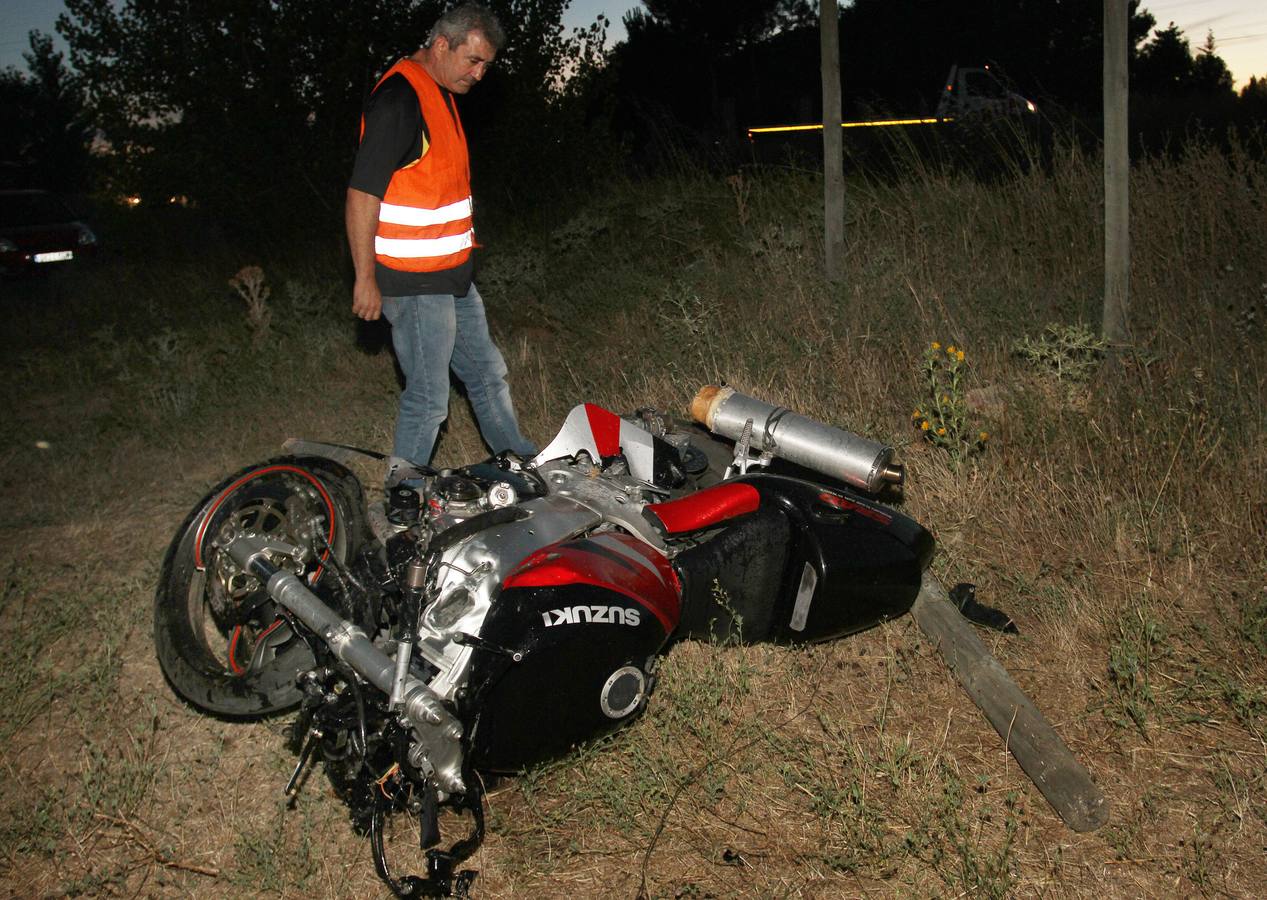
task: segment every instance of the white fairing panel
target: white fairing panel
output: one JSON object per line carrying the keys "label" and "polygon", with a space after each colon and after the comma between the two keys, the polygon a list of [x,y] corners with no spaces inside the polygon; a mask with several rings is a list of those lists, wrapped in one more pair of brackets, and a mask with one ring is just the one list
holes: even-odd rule
{"label": "white fairing panel", "polygon": [[606,457],[623,454],[628,462],[630,473],[634,478],[649,482],[654,481],[654,439],[649,432],[607,410],[592,404],[581,404],[572,409],[558,434],[532,461],[532,465],[539,466],[549,461],[573,456],[582,450],[586,451],[597,464]]}

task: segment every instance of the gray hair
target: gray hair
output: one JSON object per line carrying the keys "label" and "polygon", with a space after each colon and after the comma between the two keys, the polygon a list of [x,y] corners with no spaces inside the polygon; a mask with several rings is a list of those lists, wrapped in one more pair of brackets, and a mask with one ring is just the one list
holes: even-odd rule
{"label": "gray hair", "polygon": [[504,46],[506,38],[504,30],[495,14],[490,10],[478,3],[468,2],[451,8],[440,17],[433,26],[427,38],[426,46],[431,46],[437,37],[444,36],[452,49],[464,42],[471,32],[480,32],[496,51]]}

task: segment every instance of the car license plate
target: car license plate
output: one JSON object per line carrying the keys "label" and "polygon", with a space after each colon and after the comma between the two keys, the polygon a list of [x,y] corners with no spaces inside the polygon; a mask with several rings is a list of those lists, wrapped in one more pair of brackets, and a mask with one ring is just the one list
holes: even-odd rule
{"label": "car license plate", "polygon": [[73,258],[73,251],[61,251],[41,253],[34,254],[32,258],[33,262],[38,263],[43,263],[72,260]]}

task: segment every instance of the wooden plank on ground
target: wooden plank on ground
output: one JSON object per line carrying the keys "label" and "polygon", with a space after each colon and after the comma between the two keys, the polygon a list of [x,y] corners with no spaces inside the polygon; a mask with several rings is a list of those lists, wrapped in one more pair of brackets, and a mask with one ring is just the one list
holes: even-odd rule
{"label": "wooden plank on ground", "polygon": [[973,702],[983,711],[1025,773],[1069,827],[1078,832],[1094,831],[1107,822],[1110,807],[1102,791],[1030,699],[1024,694],[947,597],[946,590],[931,573],[925,572],[922,588],[911,612],[918,625],[934,644]]}

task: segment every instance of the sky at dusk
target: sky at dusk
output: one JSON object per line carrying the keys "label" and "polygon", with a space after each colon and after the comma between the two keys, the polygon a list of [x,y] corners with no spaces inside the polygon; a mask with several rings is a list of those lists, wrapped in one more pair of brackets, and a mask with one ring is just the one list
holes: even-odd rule
{"label": "sky at dusk", "polygon": [[[1267,5],[1259,0],[1157,0],[1143,4],[1163,28],[1173,21],[1186,33],[1194,50],[1204,43],[1208,29],[1214,30],[1216,51],[1224,60],[1241,88],[1251,75],[1267,76]],[[0,67],[13,66],[24,68],[22,53],[28,48],[27,35],[33,28],[52,34],[55,18],[63,9],[62,0],[0,0]],[[586,26],[601,12],[611,19],[609,38],[619,41],[624,35],[621,19],[625,11],[642,6],[637,0],[573,0],[564,20],[565,27]]]}

